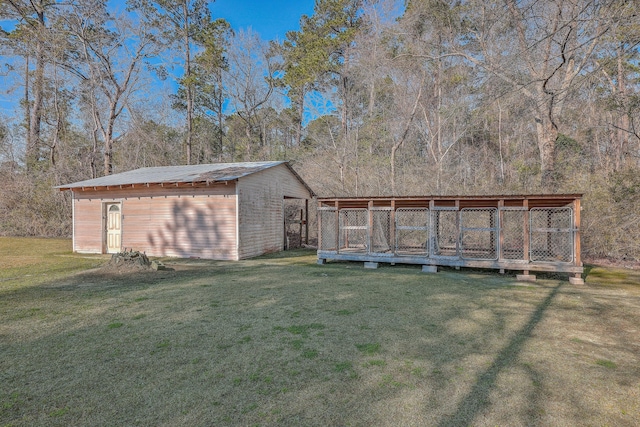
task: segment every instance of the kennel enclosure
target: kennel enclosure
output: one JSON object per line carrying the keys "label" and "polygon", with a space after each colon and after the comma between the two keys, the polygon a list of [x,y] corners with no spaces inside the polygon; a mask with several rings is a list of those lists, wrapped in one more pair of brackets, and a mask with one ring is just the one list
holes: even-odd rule
{"label": "kennel enclosure", "polygon": [[532,278],[530,271],[570,273],[572,282],[580,283],[583,268],[580,256],[580,213],[581,193],[556,195],[381,197],[357,198],[318,198],[318,263],[324,263],[328,260],[364,261],[367,267],[376,267],[379,262],[387,263],[422,264],[424,271],[435,271],[438,266],[467,267],[522,271],[522,278]]}

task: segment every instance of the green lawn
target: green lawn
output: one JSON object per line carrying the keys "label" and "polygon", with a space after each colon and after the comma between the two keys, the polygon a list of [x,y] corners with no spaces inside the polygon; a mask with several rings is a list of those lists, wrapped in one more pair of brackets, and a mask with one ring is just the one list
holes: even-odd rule
{"label": "green lawn", "polygon": [[102,255],[77,255],[72,253],[71,241],[67,239],[17,238],[0,237],[0,292],[5,292],[12,289],[29,288],[43,283],[47,283],[54,279],[65,277],[73,273],[99,266],[109,258]]}
{"label": "green lawn", "polygon": [[97,267],[109,257],[71,255],[69,240],[0,238],[0,426],[99,426],[156,425],[177,426],[264,425],[461,426],[599,425],[634,426],[640,424],[640,274],[629,270],[590,269],[586,286],[571,286],[566,278],[542,277],[534,284],[518,285],[513,276],[469,270],[445,270],[433,275],[423,274],[417,266],[384,266],[376,270],[365,270],[360,262],[317,265],[314,252],[296,251],[239,262],[163,259],[171,271],[120,272]]}

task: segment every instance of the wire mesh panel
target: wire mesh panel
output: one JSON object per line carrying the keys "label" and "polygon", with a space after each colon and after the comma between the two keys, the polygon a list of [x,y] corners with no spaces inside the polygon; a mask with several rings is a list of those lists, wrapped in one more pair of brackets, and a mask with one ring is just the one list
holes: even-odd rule
{"label": "wire mesh panel", "polygon": [[396,229],[396,253],[399,255],[406,255],[427,256],[429,251],[428,240],[429,242],[429,210],[424,208],[400,208],[395,211]]}
{"label": "wire mesh panel", "polygon": [[341,209],[339,213],[339,247],[338,251],[344,253],[364,253],[368,252],[369,222],[367,209]]}
{"label": "wire mesh panel", "polygon": [[393,245],[391,241],[391,208],[371,208],[372,222],[372,228],[370,238],[371,245],[370,252],[374,253],[387,254],[393,251]]}
{"label": "wire mesh panel", "polygon": [[459,235],[458,226],[458,212],[457,208],[436,208],[431,210],[432,224],[432,256],[455,257],[458,255],[458,239]]}
{"label": "wire mesh panel", "polygon": [[515,208],[504,208],[500,210],[502,216],[500,225],[502,238],[501,245],[501,258],[509,260],[525,260],[525,225],[527,210]]}
{"label": "wire mesh panel", "polygon": [[461,240],[460,253],[463,259],[472,259],[495,260],[498,258],[497,225],[497,209],[493,208],[465,208],[460,211],[460,220]]}
{"label": "wire mesh panel", "polygon": [[568,207],[563,208],[532,208],[530,212],[530,256],[532,261],[561,262],[572,262],[574,253],[573,250],[574,233],[573,226],[573,210]]}
{"label": "wire mesh panel", "polygon": [[319,249],[323,251],[337,251],[337,236],[338,228],[336,212],[336,208],[328,208],[322,207],[318,208],[319,230]]}

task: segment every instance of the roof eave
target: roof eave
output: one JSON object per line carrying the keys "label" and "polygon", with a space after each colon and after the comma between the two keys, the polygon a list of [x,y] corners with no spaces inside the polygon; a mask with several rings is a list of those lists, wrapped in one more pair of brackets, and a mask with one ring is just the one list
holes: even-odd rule
{"label": "roof eave", "polygon": [[78,190],[80,191],[91,190],[95,191],[100,190],[105,190],[131,188],[168,187],[191,187],[204,184],[204,185],[209,186],[213,184],[234,182],[238,180],[238,178],[234,178],[230,179],[209,180],[187,181],[170,181],[158,182],[136,183],[125,184],[103,185],[94,186],[90,185],[82,186],[83,185],[73,186],[59,186],[53,187],[63,191],[69,190],[74,191]]}

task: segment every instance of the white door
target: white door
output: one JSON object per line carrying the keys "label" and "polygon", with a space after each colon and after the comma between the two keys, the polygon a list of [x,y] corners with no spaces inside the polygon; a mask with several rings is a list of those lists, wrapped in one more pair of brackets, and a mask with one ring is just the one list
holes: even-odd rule
{"label": "white door", "polygon": [[119,204],[109,204],[107,207],[106,239],[107,245],[107,253],[115,253],[120,252],[121,248],[121,212]]}

